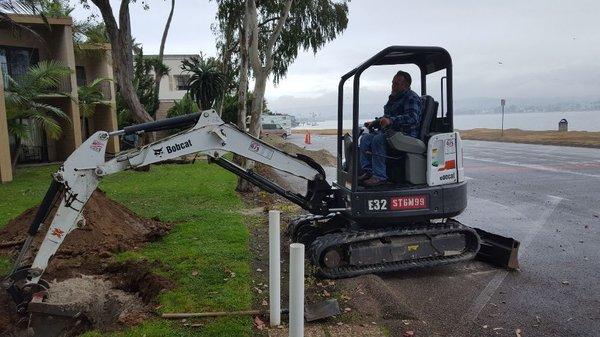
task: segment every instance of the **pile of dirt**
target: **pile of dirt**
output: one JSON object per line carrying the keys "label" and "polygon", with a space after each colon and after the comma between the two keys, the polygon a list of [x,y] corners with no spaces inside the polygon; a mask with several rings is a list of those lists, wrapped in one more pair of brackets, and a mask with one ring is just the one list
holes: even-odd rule
{"label": "pile of dirt", "polygon": [[[139,324],[143,319],[153,314],[151,303],[162,290],[173,288],[172,282],[165,278],[152,273],[153,265],[145,261],[122,263],[115,262],[114,255],[119,252],[136,249],[165,235],[172,225],[155,220],[141,218],[122,205],[109,199],[102,191],[95,191],[85,207],[83,213],[86,220],[85,227],[75,230],[68,235],[46,270],[44,278],[52,281],[47,302],[57,304],[71,303],[88,318],[86,329],[92,328],[104,331],[111,331],[127,325]],[[15,258],[27,234],[28,227],[35,215],[37,206],[26,211],[8,223],[0,232],[0,254]],[[19,335],[23,332],[18,326],[19,317],[14,312],[14,304],[5,291],[0,291],[0,335]],[[24,265],[30,264],[42,242],[47,226],[44,226],[34,240]],[[48,221],[53,219],[55,208],[48,217]]]}
{"label": "pile of dirt", "polygon": [[310,157],[318,163],[323,166],[337,166],[337,158],[328,151],[324,149],[318,150],[310,150],[286,141],[279,137],[270,136],[266,136],[263,140],[275,147],[287,153],[292,155],[301,154]]}
{"label": "pile of dirt", "polygon": [[[103,191],[96,190],[85,206],[83,212],[86,223],[83,228],[75,230],[68,235],[49,265],[45,274],[46,279],[56,278],[60,280],[83,273],[88,274],[101,274],[108,265],[111,257],[116,253],[137,248],[147,242],[154,241],[167,233],[171,229],[171,224],[149,219],[141,218],[122,205],[108,198]],[[25,240],[29,226],[36,214],[37,206],[26,211],[8,223],[0,232],[0,247],[5,243],[9,242],[19,243]],[[28,259],[24,264],[29,264],[40,246],[45,234],[46,225],[40,231],[33,242]],[[0,254],[15,256],[21,244],[11,246],[0,249]],[[46,221],[53,218],[53,211]]]}

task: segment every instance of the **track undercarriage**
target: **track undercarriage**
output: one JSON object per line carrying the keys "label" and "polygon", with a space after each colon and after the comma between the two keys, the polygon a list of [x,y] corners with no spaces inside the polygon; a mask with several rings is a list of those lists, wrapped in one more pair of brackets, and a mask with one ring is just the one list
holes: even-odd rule
{"label": "track undercarriage", "polygon": [[[370,225],[366,227],[347,219],[341,215],[332,214],[327,216],[306,215],[290,223],[289,234],[292,241],[307,245],[307,257],[318,269],[320,276],[328,278],[346,278],[364,274],[400,271],[415,268],[439,266],[472,259],[477,256],[482,246],[499,248],[497,243],[483,240],[476,229],[468,227],[453,219],[448,219],[441,222],[424,222],[392,225],[386,224],[379,227]],[[518,267],[515,260],[512,265],[504,264],[505,267],[514,268]],[[503,255],[510,254],[510,250],[503,249]],[[489,262],[499,264],[493,257]]]}

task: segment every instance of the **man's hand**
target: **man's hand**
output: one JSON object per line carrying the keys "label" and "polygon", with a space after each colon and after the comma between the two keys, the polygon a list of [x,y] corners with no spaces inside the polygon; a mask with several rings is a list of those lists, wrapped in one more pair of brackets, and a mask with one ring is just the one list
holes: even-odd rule
{"label": "man's hand", "polygon": [[388,126],[392,124],[392,122],[389,118],[385,117],[383,117],[379,119],[379,124],[380,124],[382,128],[386,128]]}

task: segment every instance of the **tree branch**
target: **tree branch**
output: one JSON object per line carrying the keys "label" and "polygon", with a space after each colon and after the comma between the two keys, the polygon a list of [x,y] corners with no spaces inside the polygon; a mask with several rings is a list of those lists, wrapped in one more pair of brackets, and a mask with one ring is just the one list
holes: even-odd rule
{"label": "tree branch", "polygon": [[160,47],[159,52],[159,59],[162,63],[163,58],[165,45],[167,37],[170,27],[173,15],[174,14],[175,0],[172,0],[171,9],[164,29]]}
{"label": "tree branch", "polygon": [[276,27],[274,31],[269,38],[266,47],[265,54],[265,58],[266,64],[265,66],[269,72],[273,65],[273,57],[272,57],[274,46],[280,35],[282,31],[289,14],[293,0],[287,0],[286,4],[282,12]]}
{"label": "tree branch", "polygon": [[275,16],[277,17],[273,17],[266,20],[258,24],[259,27],[261,27],[269,23],[270,22],[280,19],[280,16]]}
{"label": "tree branch", "polygon": [[258,73],[262,72],[262,63],[260,59],[259,46],[258,44],[259,40],[259,34],[257,22],[257,12],[255,0],[247,0],[246,5],[246,18],[248,27],[249,37],[249,55],[250,63],[254,72]]}

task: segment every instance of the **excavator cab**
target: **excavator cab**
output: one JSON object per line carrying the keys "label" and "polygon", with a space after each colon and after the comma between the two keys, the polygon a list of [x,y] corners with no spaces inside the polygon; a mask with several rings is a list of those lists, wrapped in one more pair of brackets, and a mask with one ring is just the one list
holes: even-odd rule
{"label": "excavator cab", "polygon": [[[446,218],[458,215],[466,208],[467,201],[466,184],[462,167],[462,149],[460,137],[453,129],[452,70],[452,61],[448,51],[439,47],[418,47],[393,46],[386,48],[341,77],[338,89],[338,135],[337,139],[338,165],[336,186],[344,197],[346,209],[350,216],[362,222],[372,222],[378,225],[409,220],[413,221]],[[385,185],[373,188],[366,188],[359,185],[357,177],[361,174],[358,140],[363,132],[361,121],[367,119],[361,114],[360,95],[360,80],[363,73],[371,68],[385,65],[416,66],[420,72],[420,90],[422,98],[421,125],[418,139],[411,137],[389,128],[383,131],[386,135],[388,151],[386,162],[390,183]],[[352,78],[352,102],[351,106],[352,122],[350,133],[346,132],[343,124],[344,116],[344,87]],[[429,94],[427,84],[432,82],[432,77],[439,81],[441,104]]]}

